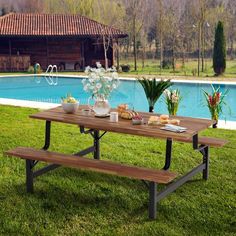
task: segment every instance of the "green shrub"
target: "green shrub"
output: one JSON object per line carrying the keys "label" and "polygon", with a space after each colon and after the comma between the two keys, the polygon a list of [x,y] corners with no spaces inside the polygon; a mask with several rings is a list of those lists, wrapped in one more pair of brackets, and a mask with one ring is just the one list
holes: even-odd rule
{"label": "green shrub", "polygon": [[219,21],[215,31],[214,51],[213,54],[213,66],[216,77],[224,73],[226,68],[226,43],[225,39],[223,22]]}
{"label": "green shrub", "polygon": [[163,60],[162,63],[162,68],[165,69],[169,69],[173,68],[173,64],[171,60]]}
{"label": "green shrub", "polygon": [[122,71],[125,72],[129,72],[130,70],[130,65],[126,64],[122,64],[124,65],[121,65]]}

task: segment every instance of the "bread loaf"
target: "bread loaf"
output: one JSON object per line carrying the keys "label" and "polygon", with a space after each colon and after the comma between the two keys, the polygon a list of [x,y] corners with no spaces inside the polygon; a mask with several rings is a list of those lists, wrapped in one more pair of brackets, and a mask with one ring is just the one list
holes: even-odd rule
{"label": "bread loaf", "polygon": [[138,113],[134,111],[130,111],[129,110],[122,112],[120,115],[121,118],[131,120],[133,117],[138,115]]}

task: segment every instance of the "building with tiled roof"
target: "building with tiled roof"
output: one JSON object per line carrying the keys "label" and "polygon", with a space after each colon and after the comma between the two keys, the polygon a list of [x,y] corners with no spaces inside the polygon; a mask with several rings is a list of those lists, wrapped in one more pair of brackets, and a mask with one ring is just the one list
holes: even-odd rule
{"label": "building with tiled roof", "polygon": [[[77,15],[55,14],[11,13],[0,17],[0,70],[25,70],[31,64],[39,63],[45,70],[49,64],[56,64],[62,70],[81,70],[88,65],[93,65],[97,61],[104,63],[104,54],[102,42],[102,35],[109,35],[112,39],[113,43],[117,43],[118,39],[128,36],[120,30],[102,24],[83,16]],[[113,61],[114,54],[112,44],[108,51],[109,66],[113,65]]]}

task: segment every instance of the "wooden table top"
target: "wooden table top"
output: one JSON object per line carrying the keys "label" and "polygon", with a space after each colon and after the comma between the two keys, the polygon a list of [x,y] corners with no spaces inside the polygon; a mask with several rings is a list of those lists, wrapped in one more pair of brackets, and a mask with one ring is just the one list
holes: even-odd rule
{"label": "wooden table top", "polygon": [[201,131],[206,129],[215,123],[214,121],[205,119],[200,119],[188,117],[179,117],[181,116],[172,117],[180,120],[180,125],[187,128],[186,132],[181,133],[177,133],[163,130],[159,129],[163,126],[153,126],[147,125],[147,121],[151,115],[158,115],[158,114],[139,112],[144,118],[144,125],[132,125],[132,121],[119,118],[119,121],[116,123],[110,122],[110,117],[102,118],[95,117],[93,112],[89,115],[83,115],[81,110],[88,107],[80,105],[78,110],[76,114],[66,114],[63,110],[61,106],[51,109],[40,112],[36,114],[30,115],[31,118],[50,121],[60,122],[70,124],[74,124],[82,126],[93,129],[106,131],[120,133],[151,137],[162,138],[166,139],[167,138],[188,140],[193,138],[192,137],[200,131]]}

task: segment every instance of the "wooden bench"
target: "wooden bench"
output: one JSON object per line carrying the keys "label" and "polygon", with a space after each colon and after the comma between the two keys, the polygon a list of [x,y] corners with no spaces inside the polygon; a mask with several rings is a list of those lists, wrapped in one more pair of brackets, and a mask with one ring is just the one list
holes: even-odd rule
{"label": "wooden bench", "polygon": [[[27,192],[33,192],[33,179],[41,175],[62,165],[63,166],[82,169],[92,171],[108,174],[111,174],[124,177],[132,178],[145,181],[149,188],[149,218],[154,219],[156,218],[156,204],[162,199],[174,191],[198,173],[202,172],[203,176],[203,179],[208,179],[209,163],[209,154],[208,147],[221,147],[225,145],[227,141],[220,139],[205,137],[198,137],[198,143],[200,146],[198,150],[203,154],[203,162],[191,170],[191,171],[177,179],[176,178],[178,174],[168,171],[171,160],[171,151],[172,139],[167,139],[166,160],[163,170],[159,170],[141,167],[129,166],[113,162],[87,158],[75,155],[70,155],[46,151],[47,150],[37,150],[32,148],[22,147],[18,147],[12,150],[6,152],[7,155],[19,157],[26,160],[26,180]],[[52,163],[41,169],[33,171],[33,169],[38,160],[47,163]],[[165,188],[158,192],[157,191],[157,184],[163,184],[167,185]],[[173,140],[183,142],[192,143],[192,140],[183,140],[179,138]]]}
{"label": "wooden bench", "polygon": [[168,184],[176,178],[177,174],[173,173],[169,171],[161,170],[157,170],[148,168],[129,166],[109,161],[97,160],[73,155],[69,155],[41,150],[37,150],[32,148],[22,147],[18,147],[14,149],[6,152],[7,155],[12,156],[19,157],[26,160],[26,173],[27,191],[32,193],[33,189],[33,178],[45,173],[42,169],[34,172],[32,170],[34,166],[34,161],[40,161],[49,163],[53,163],[53,165],[62,165],[68,167],[76,168],[98,172],[107,174],[111,174],[119,176],[127,177],[150,182],[149,187],[149,217],[153,219],[156,217],[156,190],[156,183],[161,184]]}
{"label": "wooden bench", "polygon": [[[221,139],[217,138],[205,137],[203,136],[198,138],[198,142],[199,144],[208,146],[213,147],[223,147],[226,143],[227,145],[228,141]],[[179,141],[185,143],[192,143],[192,139],[187,140],[179,139],[181,138],[177,138],[173,140]]]}

